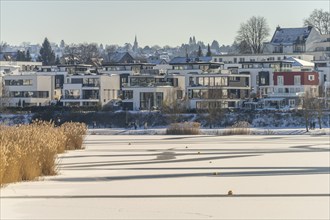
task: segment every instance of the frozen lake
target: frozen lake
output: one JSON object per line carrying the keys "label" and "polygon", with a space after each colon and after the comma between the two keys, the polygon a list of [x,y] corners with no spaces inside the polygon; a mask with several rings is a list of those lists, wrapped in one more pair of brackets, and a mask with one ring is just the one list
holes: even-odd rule
{"label": "frozen lake", "polygon": [[[99,135],[89,135],[85,142],[85,150],[73,151],[60,155],[59,176],[45,177],[40,181],[11,184],[1,189],[1,219],[212,219],[330,219],[330,175],[329,171],[330,161],[329,144],[330,140],[328,136],[293,135],[279,136],[185,136]],[[230,190],[234,193],[231,197],[227,195]]]}

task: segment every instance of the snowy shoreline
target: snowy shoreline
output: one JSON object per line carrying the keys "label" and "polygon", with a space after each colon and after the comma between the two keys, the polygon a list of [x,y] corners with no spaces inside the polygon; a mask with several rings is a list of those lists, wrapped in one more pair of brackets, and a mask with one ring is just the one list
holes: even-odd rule
{"label": "snowy shoreline", "polygon": [[[306,128],[300,127],[302,128],[250,128],[251,132],[250,136],[251,135],[330,135],[330,128],[326,128],[310,130],[306,133]],[[166,135],[166,128],[161,128],[139,129],[131,129],[109,128],[88,128],[88,135]],[[212,135],[221,136],[223,132],[230,128],[223,128],[207,129],[201,128],[201,135]]]}

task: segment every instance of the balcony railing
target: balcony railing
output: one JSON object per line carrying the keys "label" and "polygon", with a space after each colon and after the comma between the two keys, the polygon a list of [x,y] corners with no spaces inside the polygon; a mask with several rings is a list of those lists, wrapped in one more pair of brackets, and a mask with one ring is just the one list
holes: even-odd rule
{"label": "balcony railing", "polygon": [[98,87],[101,85],[97,84],[82,84],[82,87]]}
{"label": "balcony railing", "polygon": [[301,93],[268,93],[267,96],[272,97],[297,97],[301,96]]}

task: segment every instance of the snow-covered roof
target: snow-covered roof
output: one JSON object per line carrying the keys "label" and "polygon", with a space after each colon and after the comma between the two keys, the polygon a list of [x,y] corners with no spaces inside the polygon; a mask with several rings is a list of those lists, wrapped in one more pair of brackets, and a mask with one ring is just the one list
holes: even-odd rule
{"label": "snow-covered roof", "polygon": [[289,44],[293,44],[299,41],[306,40],[306,39],[309,35],[312,29],[311,27],[303,27],[301,28],[277,28],[272,38],[271,43],[274,44],[284,44],[282,45]]}
{"label": "snow-covered roof", "polygon": [[292,66],[295,67],[314,67],[314,63],[299,59],[297,58],[289,57],[284,61],[292,61]]}

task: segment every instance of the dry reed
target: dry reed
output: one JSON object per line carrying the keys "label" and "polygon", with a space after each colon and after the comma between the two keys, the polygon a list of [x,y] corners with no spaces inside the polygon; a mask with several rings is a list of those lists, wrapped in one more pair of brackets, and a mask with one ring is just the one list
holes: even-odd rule
{"label": "dry reed", "polygon": [[194,122],[185,122],[183,123],[174,123],[170,124],[168,128],[166,130],[166,134],[169,135],[196,135],[200,134],[200,123]]}
{"label": "dry reed", "polygon": [[0,185],[21,181],[33,180],[40,176],[51,175],[56,174],[56,162],[57,154],[69,149],[81,149],[84,136],[87,130],[85,125],[80,123],[66,123],[60,127],[54,127],[54,124],[49,122],[36,121],[29,125],[21,125],[16,127],[0,126]]}
{"label": "dry reed", "polygon": [[233,125],[228,129],[223,132],[222,135],[249,135],[251,134],[250,125],[248,122],[244,121],[239,121],[241,122],[238,122]]}

